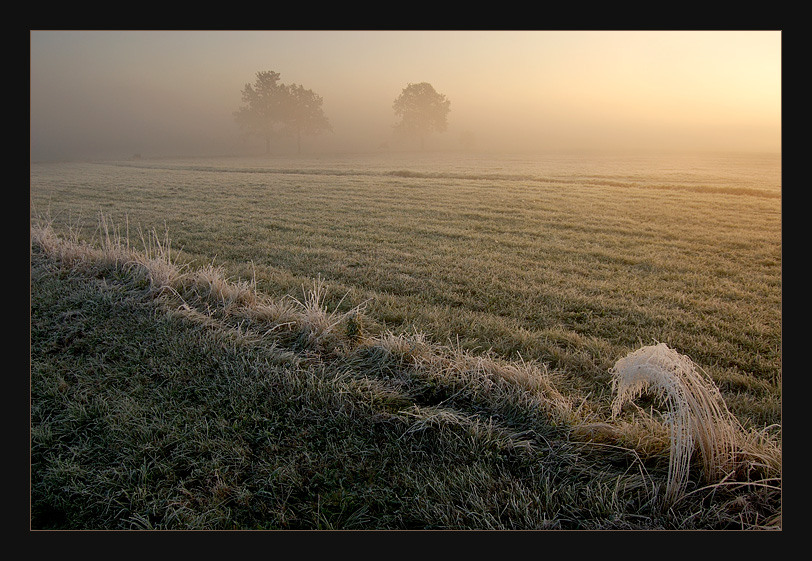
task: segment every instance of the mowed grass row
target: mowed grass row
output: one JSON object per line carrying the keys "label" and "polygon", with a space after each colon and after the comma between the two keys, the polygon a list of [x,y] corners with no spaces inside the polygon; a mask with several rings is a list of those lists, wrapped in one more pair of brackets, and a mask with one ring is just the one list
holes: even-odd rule
{"label": "mowed grass row", "polygon": [[188,259],[204,263],[213,259],[236,278],[255,279],[259,290],[276,296],[301,292],[301,285],[320,275],[331,288],[328,298],[348,309],[365,301],[371,329],[416,330],[437,341],[453,341],[465,349],[491,350],[504,357],[541,361],[560,371],[568,382],[567,390],[604,408],[608,403],[608,368],[620,357],[640,345],[660,340],[690,357],[713,377],[735,414],[746,423],[762,426],[781,423],[781,200],[767,192],[705,189],[693,184],[659,185],[595,178],[551,182],[443,177],[410,177],[406,174],[352,175],[321,173],[216,173],[154,169],[118,176],[112,166],[109,185],[84,184],[81,173],[43,190],[32,188],[32,212],[49,212],[57,229],[84,223],[84,235],[92,237],[101,211],[121,228],[166,228],[174,246]]}

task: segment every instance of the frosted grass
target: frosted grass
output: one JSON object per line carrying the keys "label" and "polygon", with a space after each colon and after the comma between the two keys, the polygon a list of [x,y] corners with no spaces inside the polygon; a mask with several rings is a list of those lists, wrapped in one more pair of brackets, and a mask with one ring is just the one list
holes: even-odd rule
{"label": "frosted grass", "polygon": [[[757,380],[780,381],[781,301],[781,155],[681,155],[523,154],[375,153],[367,154],[256,158],[148,159],[115,162],[31,163],[31,218],[48,212],[57,230],[82,222],[91,235],[100,214],[149,230],[168,231],[174,248],[203,263],[224,264],[232,277],[252,278],[255,272],[261,289],[277,295],[296,291],[319,276],[344,292],[352,289],[359,302],[373,297],[370,312],[397,329],[417,325],[439,341],[460,336],[473,346],[495,347],[498,353],[538,358],[598,380],[616,356],[653,339],[675,345],[734,388],[752,386]],[[769,404],[762,417],[774,419],[777,407]]]}

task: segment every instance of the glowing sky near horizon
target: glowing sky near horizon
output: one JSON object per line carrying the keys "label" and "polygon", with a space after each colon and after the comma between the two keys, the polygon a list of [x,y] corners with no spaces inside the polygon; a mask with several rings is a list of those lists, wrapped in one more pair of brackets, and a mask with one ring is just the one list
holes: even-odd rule
{"label": "glowing sky near horizon", "polygon": [[222,155],[245,149],[231,113],[241,104],[240,90],[262,70],[279,71],[282,82],[300,84],[320,95],[335,132],[306,140],[307,151],[371,151],[390,139],[395,118],[391,104],[408,83],[429,82],[452,102],[447,132],[433,136],[433,148],[456,148],[462,132],[471,132],[482,150],[654,149],[760,151],[781,152],[781,31],[92,31],[32,30],[30,34],[30,158],[125,157],[137,152],[147,155]]}

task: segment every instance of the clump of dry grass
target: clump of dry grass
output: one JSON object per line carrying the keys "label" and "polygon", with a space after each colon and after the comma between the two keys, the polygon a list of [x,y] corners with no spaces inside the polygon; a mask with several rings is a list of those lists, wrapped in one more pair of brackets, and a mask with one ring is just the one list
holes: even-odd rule
{"label": "clump of dry grass", "polygon": [[612,369],[612,386],[615,397],[612,404],[612,413],[615,418],[625,403],[634,400],[646,391],[650,391],[665,400],[668,410],[666,419],[670,429],[670,452],[668,482],[665,496],[667,503],[676,500],[683,493],[687,480],[692,454],[696,445],[701,453],[704,477],[709,481],[720,480],[734,469],[735,455],[741,427],[733,415],[729,412],[717,387],[687,356],[680,354],[663,343],[638,349],[617,361]]}
{"label": "clump of dry grass", "polygon": [[222,268],[209,264],[188,275],[182,295],[185,301],[203,302],[216,306],[226,314],[239,309],[252,307],[258,303],[259,299],[253,282],[229,280]]}
{"label": "clump of dry grass", "polygon": [[336,328],[343,323],[363,311],[365,302],[346,312],[339,312],[338,309],[346,296],[344,295],[332,311],[328,311],[325,301],[327,293],[327,288],[321,277],[313,281],[313,287],[309,290],[302,286],[303,296],[302,301],[290,295],[291,300],[296,303],[299,314],[299,321],[306,333],[306,347],[316,349],[329,350],[337,344],[336,339],[342,339],[336,332]]}
{"label": "clump of dry grass", "polygon": [[52,220],[48,217],[42,217],[33,223],[30,232],[32,245],[38,245],[49,255],[62,262],[78,263],[87,260],[90,248],[86,245],[79,243],[80,228],[76,227],[70,227],[66,235],[62,236],[57,235],[52,226]]}
{"label": "clump of dry grass", "polygon": [[520,401],[520,406],[532,410],[541,410],[557,423],[573,422],[577,415],[571,399],[563,395],[555,386],[546,365],[534,362],[504,360],[494,356],[475,354],[454,346],[444,346],[432,343],[421,333],[396,335],[388,332],[369,341],[368,345],[377,346],[396,356],[420,375],[473,397],[493,402]]}
{"label": "clump of dry grass", "polygon": [[31,229],[31,242],[39,245],[45,252],[63,262],[68,263],[73,267],[95,272],[121,267],[127,270],[137,279],[146,281],[152,290],[158,293],[175,289],[182,280],[185,267],[179,264],[177,252],[173,252],[167,230],[161,237],[155,229],[145,232],[137,230],[144,247],[139,251],[130,246],[129,224],[125,222],[124,232],[107,217],[100,213],[97,228],[90,242],[82,242],[80,227],[70,227],[66,236],[59,236],[53,231],[51,218],[43,217],[33,223]]}

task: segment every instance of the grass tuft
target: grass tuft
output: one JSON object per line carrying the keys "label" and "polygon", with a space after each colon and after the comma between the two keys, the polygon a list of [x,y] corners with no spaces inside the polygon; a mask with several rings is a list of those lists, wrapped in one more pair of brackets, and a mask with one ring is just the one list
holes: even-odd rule
{"label": "grass tuft", "polygon": [[701,454],[703,476],[706,481],[715,482],[728,478],[737,470],[737,455],[744,450],[744,443],[752,451],[754,440],[746,436],[743,427],[729,411],[718,389],[710,378],[687,357],[670,348],[664,342],[640,348],[617,361],[612,369],[612,386],[615,397],[611,407],[614,418],[620,414],[622,406],[648,391],[665,400],[667,408],[666,422],[669,428],[670,448],[668,483],[665,495],[666,503],[670,504],[681,497],[687,484],[693,451],[696,446]]}

